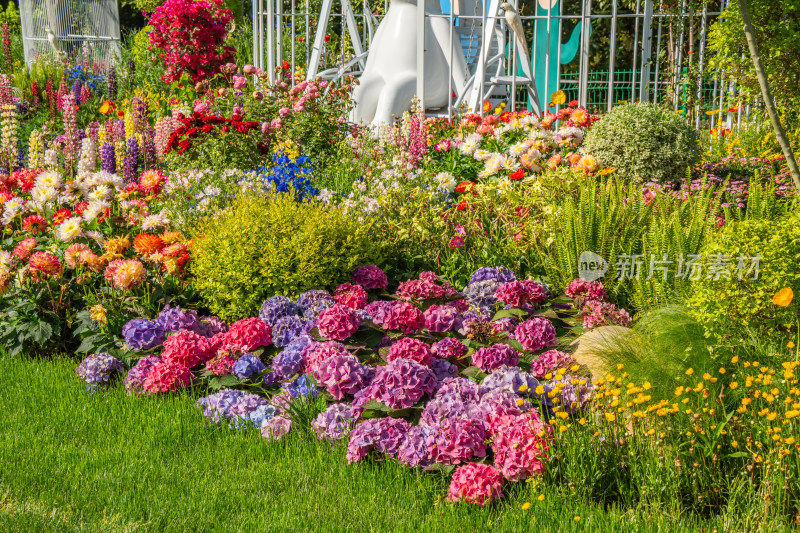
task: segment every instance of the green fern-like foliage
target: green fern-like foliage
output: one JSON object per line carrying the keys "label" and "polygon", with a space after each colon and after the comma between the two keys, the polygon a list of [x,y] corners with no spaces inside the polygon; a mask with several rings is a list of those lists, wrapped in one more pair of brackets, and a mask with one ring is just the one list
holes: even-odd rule
{"label": "green fern-like foliage", "polygon": [[226,320],[234,320],[255,315],[264,299],[277,294],[293,297],[309,289],[332,288],[349,279],[350,273],[356,266],[381,262],[378,245],[370,236],[370,224],[350,218],[342,210],[312,201],[296,202],[292,191],[268,199],[254,193],[242,193],[228,210],[205,223],[197,232],[192,268],[195,286],[203,301],[211,311]]}

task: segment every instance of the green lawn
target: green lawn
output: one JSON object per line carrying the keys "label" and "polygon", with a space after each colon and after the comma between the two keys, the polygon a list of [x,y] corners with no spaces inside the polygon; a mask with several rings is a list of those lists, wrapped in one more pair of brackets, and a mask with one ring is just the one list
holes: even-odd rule
{"label": "green lawn", "polygon": [[[35,360],[0,358],[0,531],[486,531],[688,531],[737,530],[736,521],[722,516],[707,522],[646,510],[607,509],[569,497],[568,489],[520,483],[507,487],[504,500],[485,509],[445,503],[447,481],[439,475],[410,470],[396,463],[347,465],[342,447],[333,449],[306,436],[295,436],[284,442],[267,442],[255,431],[234,431],[206,426],[189,393],[165,398],[128,398],[120,384],[107,393],[89,393],[74,374],[75,362],[67,359]],[[520,508],[525,501],[533,504],[526,512]],[[544,502],[535,498],[544,492]]]}

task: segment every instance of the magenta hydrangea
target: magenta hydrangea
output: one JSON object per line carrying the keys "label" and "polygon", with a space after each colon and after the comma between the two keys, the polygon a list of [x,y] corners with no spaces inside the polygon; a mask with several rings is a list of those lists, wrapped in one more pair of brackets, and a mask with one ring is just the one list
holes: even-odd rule
{"label": "magenta hydrangea", "polygon": [[265,322],[258,318],[247,318],[233,323],[225,335],[225,340],[226,344],[235,346],[245,352],[252,351],[260,347],[269,345],[272,341],[271,334],[271,328]]}
{"label": "magenta hydrangea", "polygon": [[227,354],[222,354],[210,360],[206,363],[206,370],[207,370],[218,376],[223,375],[227,375],[231,373],[233,365],[236,363],[236,359]]}
{"label": "magenta hydrangea", "polygon": [[143,385],[143,390],[150,393],[157,393],[162,392],[175,391],[179,388],[187,386],[191,383],[192,377],[191,371],[183,365],[168,361],[162,360],[152,366],[145,379]]}
{"label": "magenta hydrangea", "polygon": [[210,350],[208,340],[204,337],[192,331],[186,330],[181,330],[168,337],[164,343],[163,351],[161,357],[164,362],[174,363],[185,367],[190,368],[208,359]]}
{"label": "magenta hydrangea", "polygon": [[380,268],[375,265],[367,265],[365,266],[359,266],[352,272],[351,279],[353,283],[361,286],[366,289],[385,289],[388,285],[388,279],[385,273]]}
{"label": "magenta hydrangea", "polygon": [[449,305],[433,305],[426,309],[423,314],[424,326],[428,331],[435,333],[443,333],[452,331],[460,327],[460,313],[456,308]]}
{"label": "magenta hydrangea", "polygon": [[362,286],[355,284],[345,283],[338,286],[334,292],[334,298],[337,303],[344,305],[353,309],[362,309],[368,304],[368,294]]}
{"label": "magenta hydrangea", "polygon": [[407,280],[400,283],[396,294],[399,298],[410,301],[420,301],[445,298],[452,298],[457,296],[458,292],[447,282],[443,282],[434,274],[430,272],[423,272],[418,279]]}
{"label": "magenta hydrangea", "polygon": [[547,298],[544,288],[537,282],[530,280],[525,280],[521,281],[513,281],[504,283],[498,286],[495,292],[496,298],[505,304],[514,307],[520,307],[531,304],[538,304],[544,302]]}
{"label": "magenta hydrangea", "polygon": [[401,409],[410,407],[422,399],[424,395],[432,396],[438,385],[435,373],[431,369],[416,362],[406,359],[397,359],[385,365],[376,368],[375,375],[370,385],[356,394],[355,405],[362,405],[370,400],[378,400],[393,409]]}
{"label": "magenta hydrangea", "polygon": [[386,360],[390,362],[402,358],[408,359],[429,367],[433,361],[433,356],[429,345],[420,339],[411,337],[401,337],[394,342],[389,349]]}
{"label": "magenta hydrangea", "polygon": [[552,323],[547,319],[542,317],[534,317],[525,321],[518,325],[514,333],[515,338],[522,346],[525,350],[532,351],[538,351],[548,347],[554,345],[556,341],[556,330]]}
{"label": "magenta hydrangea", "polygon": [[424,327],[424,321],[422,312],[412,304],[407,302],[395,301],[386,313],[383,320],[383,328],[391,330],[398,330],[404,333],[409,334],[415,333]]}
{"label": "magenta hydrangea", "polygon": [[318,342],[312,341],[303,348],[301,353],[304,360],[304,367],[307,372],[315,372],[319,365],[327,359],[334,356],[346,356],[351,355],[344,345],[334,341]]}
{"label": "magenta hydrangea", "polygon": [[160,362],[160,358],[152,355],[148,355],[138,360],[136,364],[130,369],[123,381],[125,387],[129,394],[137,394],[143,392],[144,383],[145,379],[152,368],[156,363]]}
{"label": "magenta hydrangea", "polygon": [[565,295],[570,298],[582,298],[585,300],[597,300],[604,301],[608,299],[607,293],[602,283],[597,281],[588,281],[582,278],[577,278],[568,285],[565,291]]}
{"label": "magenta hydrangea", "polygon": [[445,418],[439,424],[440,432],[434,455],[434,462],[445,464],[461,464],[473,458],[485,457],[486,453],[486,446],[485,441],[487,437],[483,422],[472,418]]}
{"label": "magenta hydrangea", "polygon": [[418,426],[412,426],[397,451],[396,457],[403,464],[412,468],[429,466],[434,462],[433,455],[435,448],[440,437],[440,429],[438,425],[420,425]]}
{"label": "magenta hydrangea", "polygon": [[345,403],[335,403],[330,405],[327,409],[319,414],[311,423],[311,427],[318,440],[324,440],[335,441],[340,440],[346,436],[354,426],[359,417],[355,410],[349,405]]}
{"label": "magenta hydrangea", "polygon": [[447,502],[464,502],[484,506],[502,497],[503,476],[500,471],[490,465],[475,463],[469,463],[458,468],[454,473],[448,491]]}
{"label": "magenta hydrangea", "polygon": [[499,343],[488,347],[484,347],[480,348],[472,354],[472,363],[480,368],[482,371],[487,372],[504,366],[515,366],[519,364],[520,353],[510,345]]}
{"label": "magenta hydrangea", "polygon": [[581,313],[583,317],[583,326],[586,330],[601,326],[612,325],[629,326],[631,322],[631,318],[628,312],[624,309],[618,308],[613,303],[594,300],[595,301],[587,301],[583,306]]}
{"label": "magenta hydrangea", "polygon": [[458,339],[454,337],[446,337],[432,345],[432,352],[436,357],[444,359],[455,360],[463,356],[467,351],[466,346]]}
{"label": "magenta hydrangea", "polygon": [[512,334],[508,337],[513,339],[513,334],[518,324],[517,320],[511,317],[504,317],[491,322],[493,332],[496,336],[502,333],[507,333]]}
{"label": "magenta hydrangea", "polygon": [[357,357],[352,355],[335,355],[326,359],[319,364],[314,372],[314,376],[319,386],[323,387],[332,395],[335,400],[341,400],[347,395],[353,394],[367,386],[371,378],[371,370],[361,364]]}
{"label": "magenta hydrangea", "polygon": [[531,411],[522,415],[508,415],[501,417],[498,421],[492,444],[495,466],[508,481],[519,481],[544,472],[547,447],[547,439],[552,431],[535,413]]}
{"label": "magenta hydrangea", "polygon": [[363,310],[370,316],[372,321],[377,324],[382,324],[386,316],[393,305],[393,301],[377,300],[367,304]]}
{"label": "magenta hydrangea", "polygon": [[449,378],[458,377],[458,367],[445,359],[434,358],[430,366],[436,376],[438,381],[441,382]]}
{"label": "magenta hydrangea", "polygon": [[346,456],[349,463],[353,463],[365,458],[373,451],[386,457],[393,457],[405,438],[410,428],[409,422],[401,418],[386,417],[366,420],[360,423],[351,431]]}
{"label": "magenta hydrangea", "polygon": [[538,378],[543,378],[549,373],[555,372],[560,368],[569,368],[575,362],[573,358],[570,354],[554,349],[544,352],[531,362],[531,373]]}
{"label": "magenta hydrangea", "polygon": [[361,320],[357,312],[353,309],[344,305],[338,303],[333,306],[321,312],[318,318],[317,327],[320,333],[327,338],[333,340],[345,340],[354,334],[360,326]]}

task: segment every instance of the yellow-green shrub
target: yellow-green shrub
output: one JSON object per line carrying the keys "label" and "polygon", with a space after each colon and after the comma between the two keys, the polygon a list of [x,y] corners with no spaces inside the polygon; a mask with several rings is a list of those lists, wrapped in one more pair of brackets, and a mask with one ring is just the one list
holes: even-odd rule
{"label": "yellow-green shrub", "polygon": [[[708,275],[704,268],[702,278],[692,283],[692,292],[689,302],[693,314],[704,326],[707,334],[736,342],[737,338],[747,337],[749,329],[760,338],[785,339],[787,334],[796,333],[798,321],[798,309],[800,302],[796,299],[788,306],[783,307],[773,304],[773,296],[780,290],[786,287],[792,288],[796,294],[800,289],[800,212],[796,211],[785,217],[773,220],[748,220],[730,223],[703,246],[701,257],[707,262],[717,254],[728,255],[732,263],[728,269],[731,279],[705,279]],[[760,254],[758,278],[751,281],[752,273],[743,275],[740,281],[737,271],[739,256],[754,257]],[[746,271],[750,266],[751,261],[746,259],[743,264]]]}
{"label": "yellow-green shrub", "polygon": [[255,315],[264,299],[276,294],[283,294],[291,297],[313,288],[332,288],[349,279],[349,274],[356,266],[380,262],[378,243],[370,237],[370,224],[352,219],[340,209],[313,201],[295,202],[293,193],[280,194],[269,199],[254,193],[241,193],[228,210],[205,222],[196,233],[192,269],[194,284],[204,302],[212,312],[227,320],[234,320]]}

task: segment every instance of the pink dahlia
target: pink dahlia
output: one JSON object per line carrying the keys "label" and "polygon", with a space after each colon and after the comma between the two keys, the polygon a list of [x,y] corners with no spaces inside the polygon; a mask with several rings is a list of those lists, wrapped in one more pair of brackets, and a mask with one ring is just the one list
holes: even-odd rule
{"label": "pink dahlia", "polygon": [[473,364],[479,367],[482,371],[487,372],[499,368],[504,365],[507,366],[516,366],[519,362],[520,353],[510,345],[499,343],[488,347],[482,347],[472,354],[472,360]]}
{"label": "pink dahlia", "polygon": [[393,343],[389,350],[386,359],[390,362],[402,358],[408,359],[429,367],[433,361],[433,356],[429,345],[420,339],[409,337],[402,337]]}
{"label": "pink dahlia", "polygon": [[489,465],[476,463],[470,463],[458,468],[454,473],[448,490],[447,501],[452,502],[462,501],[473,504],[484,506],[502,497],[502,488],[504,481],[502,474],[495,468]]}
{"label": "pink dahlia", "polygon": [[181,330],[169,336],[163,343],[162,361],[168,362],[184,366],[190,368],[207,359],[209,355],[209,344],[207,339],[190,330]]}
{"label": "pink dahlia", "polygon": [[351,278],[353,283],[361,286],[366,289],[382,289],[387,287],[388,281],[386,274],[381,269],[375,265],[358,266],[353,272]]}
{"label": "pink dahlia", "polygon": [[492,444],[495,457],[495,465],[501,472],[505,478],[511,481],[518,481],[544,472],[547,447],[547,439],[553,430],[531,411],[522,415],[506,415],[495,421],[496,432]]}
{"label": "pink dahlia", "polygon": [[311,342],[304,347],[301,353],[305,363],[305,368],[307,372],[315,372],[320,365],[327,359],[334,356],[347,356],[351,355],[345,346],[337,342],[331,341],[325,342]]}
{"label": "pink dahlia", "polygon": [[258,318],[249,318],[234,322],[230,327],[226,334],[225,340],[227,345],[233,345],[245,352],[254,350],[262,346],[268,346],[271,342],[271,328]]}
{"label": "pink dahlia", "polygon": [[424,327],[424,321],[422,312],[416,307],[410,303],[406,302],[394,301],[385,316],[382,324],[383,328],[399,330],[404,333],[408,334],[416,332]]}
{"label": "pink dahlia", "polygon": [[423,316],[425,329],[431,332],[438,333],[442,333],[451,331],[457,329],[461,326],[460,315],[459,311],[455,307],[448,305],[433,305],[424,311]]}
{"label": "pink dahlia", "polygon": [[328,339],[337,340],[345,340],[354,334],[360,326],[361,320],[356,311],[348,306],[337,303],[331,307],[324,310],[319,314],[317,325],[319,332]]}
{"label": "pink dahlia", "polygon": [[345,395],[354,394],[366,386],[370,379],[370,372],[359,360],[355,355],[334,355],[321,362],[313,373],[318,384],[323,387],[337,400],[343,399]]}
{"label": "pink dahlia", "polygon": [[143,384],[143,388],[146,392],[153,393],[172,391],[176,391],[178,388],[187,386],[191,383],[192,377],[191,371],[182,365],[162,360],[152,366],[145,379]]}
{"label": "pink dahlia", "polygon": [[23,239],[19,244],[17,244],[14,248],[12,255],[23,261],[27,259],[31,254],[37,243],[36,239],[32,237]]}
{"label": "pink dahlia", "polygon": [[556,341],[556,329],[548,319],[541,317],[534,317],[519,324],[514,333],[515,339],[520,342],[524,349],[530,351],[537,351],[545,348],[554,345]]}
{"label": "pink dahlia", "polygon": [[363,287],[349,283],[345,283],[338,286],[334,293],[334,298],[337,303],[344,305],[353,309],[363,309],[367,304],[368,300],[368,296]]}

